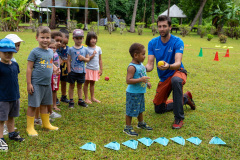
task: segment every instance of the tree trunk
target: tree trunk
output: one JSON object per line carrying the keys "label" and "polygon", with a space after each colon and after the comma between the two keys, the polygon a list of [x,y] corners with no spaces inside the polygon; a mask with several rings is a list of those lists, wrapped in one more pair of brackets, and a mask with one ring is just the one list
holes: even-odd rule
{"label": "tree trunk", "polygon": [[167,17],[169,17],[170,7],[171,0],[168,0],[168,10]]}
{"label": "tree trunk", "polygon": [[204,7],[207,0],[203,0],[198,11],[198,12],[195,17],[190,26],[190,28],[191,26],[190,31],[192,28],[195,24],[197,20],[202,12]]}
{"label": "tree trunk", "polygon": [[137,10],[138,0],[135,0],[135,2],[133,14],[130,28],[130,32],[133,33],[135,32],[135,24],[136,14]]}
{"label": "tree trunk", "polygon": [[[70,19],[71,21],[70,16],[70,8],[67,8],[67,28],[71,27],[70,26]],[[67,5],[66,3],[67,7],[69,7],[71,6],[71,0],[68,0],[66,1]]]}
{"label": "tree trunk", "polygon": [[108,22],[111,22],[110,13],[109,5],[108,0],[105,0],[106,8],[106,14]]}
{"label": "tree trunk", "polygon": [[151,11],[152,23],[156,22],[155,21],[154,16],[154,11],[155,5],[154,7],[155,3],[155,0],[152,0]]}
{"label": "tree trunk", "polygon": [[[56,28],[55,17],[55,7],[53,7],[52,10],[51,20],[50,24],[49,28],[50,26],[50,29],[55,29]],[[55,0],[52,0],[52,6],[55,6]]]}
{"label": "tree trunk", "polygon": [[143,20],[141,21],[145,22],[145,18],[146,8],[146,2],[145,0],[145,5],[144,9]]}
{"label": "tree trunk", "polygon": [[[85,15],[84,28],[82,29],[87,30],[88,30],[87,24],[88,22],[88,9],[85,9]],[[85,8],[88,8],[88,0],[85,0]]]}

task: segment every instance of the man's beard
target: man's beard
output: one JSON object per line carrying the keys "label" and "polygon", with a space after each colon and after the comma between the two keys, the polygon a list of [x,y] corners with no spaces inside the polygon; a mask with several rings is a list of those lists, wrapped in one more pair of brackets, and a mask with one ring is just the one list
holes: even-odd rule
{"label": "man's beard", "polygon": [[165,37],[163,38],[167,37],[170,31],[169,30],[162,36],[160,32],[161,37]]}

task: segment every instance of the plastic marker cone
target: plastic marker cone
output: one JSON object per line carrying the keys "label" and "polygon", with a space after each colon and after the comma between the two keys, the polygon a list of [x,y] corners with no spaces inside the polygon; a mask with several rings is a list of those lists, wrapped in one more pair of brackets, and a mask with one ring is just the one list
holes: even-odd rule
{"label": "plastic marker cone", "polygon": [[124,145],[128,147],[133,149],[137,149],[138,143],[138,141],[134,140],[128,140],[128,141],[121,143]]}
{"label": "plastic marker cone", "polygon": [[146,137],[142,138],[137,140],[139,141],[145,145],[149,147],[153,142],[150,138]]}
{"label": "plastic marker cone", "polygon": [[181,145],[185,145],[185,139],[183,137],[179,136],[178,137],[170,138],[171,140]]}
{"label": "plastic marker cone", "polygon": [[210,140],[209,144],[216,144],[221,145],[225,145],[227,144],[218,137],[214,137]]}
{"label": "plastic marker cone", "polygon": [[192,137],[190,138],[189,138],[186,140],[196,145],[198,145],[203,141],[197,137]]}
{"label": "plastic marker cone", "polygon": [[114,141],[112,142],[111,142],[108,144],[104,146],[104,147],[115,150],[119,150],[120,148],[120,144],[118,142]]}
{"label": "plastic marker cone", "polygon": [[96,144],[92,143],[93,142],[89,142],[87,143],[81,147],[80,148],[85,150],[96,151]]}
{"label": "plastic marker cone", "polygon": [[164,137],[160,137],[154,140],[154,142],[156,142],[163,145],[163,146],[167,146],[168,142],[170,141]]}
{"label": "plastic marker cone", "polygon": [[218,54],[218,52],[216,52],[215,56],[214,61],[219,61]]}
{"label": "plastic marker cone", "polygon": [[223,57],[229,57],[229,49],[227,49],[226,55]]}
{"label": "plastic marker cone", "polygon": [[201,57],[203,57],[202,48],[200,48],[200,51],[198,56]]}

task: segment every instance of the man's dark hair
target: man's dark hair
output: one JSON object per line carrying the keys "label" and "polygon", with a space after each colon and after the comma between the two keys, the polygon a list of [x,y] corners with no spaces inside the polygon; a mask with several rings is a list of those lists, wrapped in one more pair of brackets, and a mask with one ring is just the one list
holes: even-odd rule
{"label": "man's dark hair", "polygon": [[132,58],[134,58],[134,53],[139,54],[140,54],[145,47],[143,47],[145,46],[139,43],[135,43],[131,45],[129,49],[129,52]]}
{"label": "man's dark hair", "polygon": [[97,36],[95,32],[90,31],[89,33],[88,31],[87,37],[85,43],[87,46],[90,46],[90,40],[93,38],[97,40]]}
{"label": "man's dark hair", "polygon": [[165,15],[162,15],[158,17],[157,22],[158,25],[158,22],[163,21],[167,21],[170,28],[171,24],[171,19]]}
{"label": "man's dark hair", "polygon": [[51,38],[54,39],[55,39],[56,35],[57,36],[63,37],[62,33],[59,31],[53,31],[51,34]]}

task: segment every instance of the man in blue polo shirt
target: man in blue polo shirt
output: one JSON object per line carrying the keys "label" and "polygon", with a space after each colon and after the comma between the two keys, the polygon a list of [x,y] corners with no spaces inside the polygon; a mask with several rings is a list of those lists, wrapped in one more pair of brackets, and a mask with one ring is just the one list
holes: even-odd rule
{"label": "man in blue polo shirt", "polygon": [[[157,66],[157,70],[160,81],[157,88],[155,97],[153,101],[155,108],[155,112],[161,114],[173,110],[175,120],[172,127],[174,129],[180,129],[183,125],[184,114],[183,105],[188,104],[194,111],[196,107],[192,97],[191,92],[187,91],[184,95],[183,92],[183,86],[186,82],[187,76],[187,72],[184,68],[182,63],[182,59],[184,47],[184,43],[180,38],[170,34],[171,26],[171,19],[166,16],[159,16],[157,21],[158,29],[161,36],[154,38],[149,42],[148,47],[148,62],[146,66],[147,72],[151,72],[154,67],[154,59],[156,59],[156,65],[160,61],[164,61],[164,65]],[[167,100],[171,92],[173,90],[173,100]]]}

